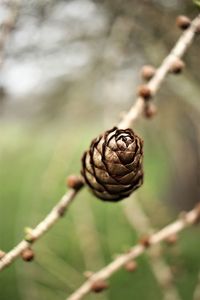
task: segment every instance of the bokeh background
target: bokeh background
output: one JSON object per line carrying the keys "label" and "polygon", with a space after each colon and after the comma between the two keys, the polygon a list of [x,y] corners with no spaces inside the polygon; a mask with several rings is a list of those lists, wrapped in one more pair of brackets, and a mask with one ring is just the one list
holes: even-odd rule
{"label": "bokeh background", "polygon": [[[65,182],[68,175],[79,172],[81,167],[80,158],[92,139],[100,133],[116,124],[122,115],[135,102],[137,87],[140,82],[140,69],[145,64],[152,64],[157,67],[170,50],[180,35],[180,31],[176,28],[175,19],[178,14],[188,14],[191,18],[197,15],[198,10],[191,1],[173,0],[166,1],[162,0],[95,0],[59,0],[5,1],[1,0],[0,5],[0,145],[0,249],[7,251],[23,238],[25,227],[30,226],[34,227],[49,211],[66,190]],[[131,197],[117,204],[103,203],[90,194],[86,189],[79,194],[66,215],[56,226],[34,245],[35,259],[32,263],[26,263],[19,259],[0,274],[0,300],[37,300],[41,299],[56,300],[64,299],[85,280],[83,272],[87,270],[96,271],[112,260],[115,255],[124,251],[137,242],[141,227],[137,228],[138,213],[134,208],[135,203],[141,206],[149,222],[145,229],[149,233],[151,227],[158,229],[174,219],[180,211],[192,208],[199,199],[200,185],[200,127],[199,123],[200,109],[200,49],[200,40],[198,36],[185,56],[186,68],[181,76],[169,75],[155,98],[159,114],[151,121],[141,118],[133,127],[145,140],[145,181],[143,187]],[[162,257],[171,273],[173,287],[177,289],[179,298],[169,300],[200,300],[193,295],[197,289],[200,266],[200,228],[196,226],[181,233],[179,242],[172,247],[162,246]],[[86,299],[117,300],[125,299],[156,300],[163,299],[170,285],[161,286],[154,273],[151,260],[146,254],[137,259],[139,267],[134,274],[121,269],[110,279],[110,287],[105,293],[98,295],[88,295]],[[4,36],[8,27],[9,33]]]}

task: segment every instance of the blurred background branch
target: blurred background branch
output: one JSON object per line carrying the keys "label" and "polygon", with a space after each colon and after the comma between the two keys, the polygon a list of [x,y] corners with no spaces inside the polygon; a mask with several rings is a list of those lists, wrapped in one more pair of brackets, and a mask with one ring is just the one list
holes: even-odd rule
{"label": "blurred background branch", "polygon": [[192,225],[199,220],[200,211],[200,207],[198,204],[194,209],[186,214],[184,214],[182,219],[178,220],[162,229],[162,230],[155,233],[146,238],[146,240],[141,240],[141,242],[135,246],[130,249],[127,254],[123,254],[118,257],[112,262],[98,272],[94,274],[78,289],[69,297],[66,299],[71,300],[77,300],[82,299],[85,295],[91,291],[95,291],[95,287],[97,282],[107,279],[114,273],[124,265],[131,260],[134,259],[140,255],[148,248],[158,243],[179,232],[188,226]]}
{"label": "blurred background branch", "polygon": [[[151,267],[153,273],[156,279],[162,290],[163,296],[163,300],[177,300],[181,299],[177,289],[173,282],[174,280],[172,272],[170,268],[166,262],[162,254],[162,248],[160,244],[159,244],[148,250],[147,254],[149,258],[149,263]],[[139,200],[134,196],[134,201],[128,201],[123,205],[125,214],[129,222],[138,233],[141,236],[149,235],[154,233],[156,229],[152,228],[151,221],[145,213],[141,206],[138,203]],[[174,235],[168,238],[172,238],[172,243],[177,241]]]}

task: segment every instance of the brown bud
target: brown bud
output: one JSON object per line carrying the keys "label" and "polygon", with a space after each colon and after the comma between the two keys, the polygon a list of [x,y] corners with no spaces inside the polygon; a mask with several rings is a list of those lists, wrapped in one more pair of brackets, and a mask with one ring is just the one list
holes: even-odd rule
{"label": "brown bud", "polygon": [[177,17],[176,22],[177,25],[180,29],[185,30],[189,28],[191,24],[191,21],[187,16],[181,15]]}
{"label": "brown bud", "polygon": [[150,102],[146,103],[145,107],[144,108],[144,115],[145,117],[150,119],[154,117],[157,113],[157,107],[152,103],[148,103]]}
{"label": "brown bud", "polygon": [[108,286],[107,282],[104,281],[106,280],[100,279],[98,280],[93,283],[92,283],[91,287],[91,291],[96,292],[94,293],[99,293],[108,288]]}
{"label": "brown bud", "polygon": [[180,74],[184,68],[185,67],[185,63],[180,59],[177,58],[171,65],[170,70],[170,72],[176,74]]}
{"label": "brown bud", "polygon": [[60,217],[63,217],[66,211],[66,206],[60,206],[58,209],[58,213]]}
{"label": "brown bud", "polygon": [[125,270],[127,270],[129,272],[134,272],[137,268],[138,266],[136,261],[131,261],[127,262],[124,266]]}
{"label": "brown bud", "polygon": [[141,70],[141,75],[142,79],[149,81],[155,74],[156,72],[156,70],[153,66],[149,65],[144,65]]}
{"label": "brown bud", "polygon": [[4,251],[0,250],[0,260],[4,257],[6,253]]}
{"label": "brown bud", "polygon": [[138,96],[139,96],[145,99],[145,100],[149,100],[152,96],[152,93],[150,89],[147,85],[142,85],[138,87]]}
{"label": "brown bud", "polygon": [[21,256],[23,260],[28,262],[33,260],[34,258],[34,254],[33,250],[29,247],[30,248],[27,248],[21,252]]}
{"label": "brown bud", "polygon": [[81,176],[74,175],[70,175],[69,177],[68,175],[67,182],[67,186],[70,188],[77,190],[81,189],[83,186],[84,185],[83,180]]}
{"label": "brown bud", "polygon": [[145,247],[145,248],[149,248],[151,245],[150,241],[150,237],[146,236],[145,236],[141,238],[139,242],[139,243]]}
{"label": "brown bud", "polygon": [[173,245],[177,242],[178,238],[177,234],[175,233],[173,234],[172,234],[165,239],[165,242],[170,245]]}

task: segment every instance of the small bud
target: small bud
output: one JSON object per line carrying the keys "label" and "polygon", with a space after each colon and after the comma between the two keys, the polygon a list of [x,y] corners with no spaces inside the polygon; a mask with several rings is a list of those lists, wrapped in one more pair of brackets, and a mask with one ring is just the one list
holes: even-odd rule
{"label": "small bud", "polygon": [[34,253],[32,249],[31,248],[27,248],[21,252],[21,256],[23,260],[28,262],[33,260],[34,258]]}
{"label": "small bud", "polygon": [[70,188],[77,190],[81,189],[83,186],[84,185],[83,180],[81,176],[74,175],[70,175],[69,177],[68,175],[67,182],[67,186]]}
{"label": "small bud", "polygon": [[177,17],[176,22],[177,25],[180,29],[185,30],[189,28],[191,24],[191,21],[187,16],[181,15]]}
{"label": "small bud", "polygon": [[0,250],[0,260],[4,257],[6,253],[4,251]]}
{"label": "small bud", "polygon": [[165,239],[166,243],[170,245],[173,245],[177,242],[178,238],[177,234],[173,233],[175,234],[173,234],[169,236]]}
{"label": "small bud", "polygon": [[125,270],[129,271],[127,272],[132,272],[136,271],[136,270],[138,266],[136,262],[137,261],[131,261],[127,262],[124,266]]}
{"label": "small bud", "polygon": [[177,58],[171,65],[170,70],[170,72],[176,74],[180,74],[184,68],[185,67],[185,63],[180,59]]}
{"label": "small bud", "polygon": [[66,211],[66,206],[60,206],[58,209],[58,213],[60,217],[63,217]]}
{"label": "small bud", "polygon": [[141,75],[142,79],[149,81],[155,74],[156,72],[156,70],[153,66],[149,65],[144,65],[141,70]]}
{"label": "small bud", "polygon": [[157,107],[152,103],[146,103],[145,107],[144,108],[144,115],[145,117],[150,119],[154,117],[157,113]]}
{"label": "small bud", "polygon": [[105,281],[105,280],[100,279],[96,281],[97,282],[92,283],[91,287],[91,291],[96,292],[94,293],[99,293],[108,288],[108,285]]}
{"label": "small bud", "polygon": [[82,274],[86,277],[85,278],[89,279],[93,274],[94,273],[90,271],[86,271]]}
{"label": "small bud", "polygon": [[138,95],[146,100],[148,100],[152,97],[152,93],[150,89],[147,85],[142,85],[138,87]]}
{"label": "small bud", "polygon": [[33,230],[31,229],[33,228],[27,227],[24,229],[25,233],[25,237],[24,238],[27,242],[32,243],[35,241],[35,238],[32,233]]}
{"label": "small bud", "polygon": [[145,247],[145,248],[149,248],[151,246],[150,239],[147,235],[145,238],[145,236],[141,238],[139,242],[139,243]]}

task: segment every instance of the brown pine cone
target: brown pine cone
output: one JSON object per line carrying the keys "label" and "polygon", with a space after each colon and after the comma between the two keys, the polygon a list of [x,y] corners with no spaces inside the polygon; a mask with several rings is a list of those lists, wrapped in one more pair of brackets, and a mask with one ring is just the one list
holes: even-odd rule
{"label": "brown pine cone", "polygon": [[84,153],[82,160],[82,170],[81,172],[86,182],[94,194],[99,198],[106,201],[118,201],[130,195],[135,190],[141,186],[143,182],[143,141],[130,129],[125,129],[125,130],[115,127],[112,129],[107,131],[92,141],[90,148],[87,152]]}

